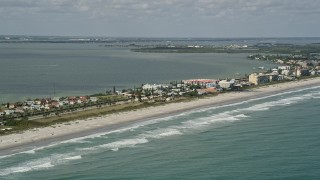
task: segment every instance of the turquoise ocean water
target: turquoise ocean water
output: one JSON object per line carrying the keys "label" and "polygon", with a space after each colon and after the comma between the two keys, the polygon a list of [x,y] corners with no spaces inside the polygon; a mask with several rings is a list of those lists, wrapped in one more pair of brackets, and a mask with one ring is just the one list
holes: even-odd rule
{"label": "turquoise ocean water", "polygon": [[36,147],[22,152],[0,157],[0,179],[74,179],[78,180],[93,179],[247,179],[320,179],[320,133],[319,129],[320,125],[319,110],[320,86],[315,87],[295,90],[270,96],[223,106],[204,108],[140,122],[118,129],[62,142],[56,142],[46,146]]}

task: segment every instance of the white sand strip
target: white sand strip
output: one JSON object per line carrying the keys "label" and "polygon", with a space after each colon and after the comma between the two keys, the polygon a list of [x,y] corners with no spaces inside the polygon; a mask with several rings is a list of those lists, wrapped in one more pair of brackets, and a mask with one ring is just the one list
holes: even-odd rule
{"label": "white sand strip", "polygon": [[311,86],[320,85],[320,78],[314,78],[305,80],[284,83],[257,88],[244,92],[235,92],[220,94],[215,97],[200,99],[188,102],[172,103],[161,106],[152,107],[140,109],[139,110],[107,115],[101,117],[91,118],[84,120],[73,121],[48,127],[30,130],[17,134],[13,134],[0,136],[0,150],[2,150],[44,140],[61,137],[68,135],[75,134],[83,132],[110,126],[113,125],[131,122],[172,113],[208,106],[218,106],[223,103],[228,102],[237,102],[253,98],[265,96],[284,91],[289,91],[298,88],[305,88]]}

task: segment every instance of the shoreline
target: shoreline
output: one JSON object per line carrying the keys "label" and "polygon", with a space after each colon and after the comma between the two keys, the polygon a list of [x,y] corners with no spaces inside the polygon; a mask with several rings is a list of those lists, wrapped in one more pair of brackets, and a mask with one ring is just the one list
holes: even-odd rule
{"label": "shoreline", "polygon": [[49,145],[49,144],[76,138],[88,136],[94,134],[106,132],[126,127],[137,123],[168,116],[175,115],[185,112],[211,107],[219,106],[237,103],[253,99],[265,97],[272,95],[281,93],[289,90],[291,91],[310,87],[320,85],[320,77],[307,79],[298,81],[294,81],[264,86],[248,90],[249,91],[224,93],[214,97],[207,97],[186,102],[171,103],[160,106],[144,108],[133,111],[124,112],[80,120],[72,121],[47,127],[28,130],[20,133],[0,136],[0,156],[17,153],[41,146]]}

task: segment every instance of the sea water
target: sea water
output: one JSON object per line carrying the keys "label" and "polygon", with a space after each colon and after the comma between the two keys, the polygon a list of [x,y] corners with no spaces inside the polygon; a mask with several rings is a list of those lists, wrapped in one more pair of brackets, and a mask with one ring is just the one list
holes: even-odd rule
{"label": "sea water", "polygon": [[0,157],[0,179],[84,179],[247,179],[319,179],[320,175],[320,133],[319,129],[320,125],[319,111],[320,105],[320,86],[309,88],[303,88],[296,90],[227,105],[207,107],[164,117],[151,119],[113,130],[99,133],[33,148],[13,154]]}

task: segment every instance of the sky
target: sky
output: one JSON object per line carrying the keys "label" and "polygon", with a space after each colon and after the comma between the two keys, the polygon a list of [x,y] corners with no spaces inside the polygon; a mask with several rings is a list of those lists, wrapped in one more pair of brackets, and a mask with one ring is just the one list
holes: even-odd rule
{"label": "sky", "polygon": [[233,37],[320,37],[320,0],[0,0],[0,34],[5,35],[46,35],[69,36],[97,36],[120,37],[210,37],[214,38]]}

